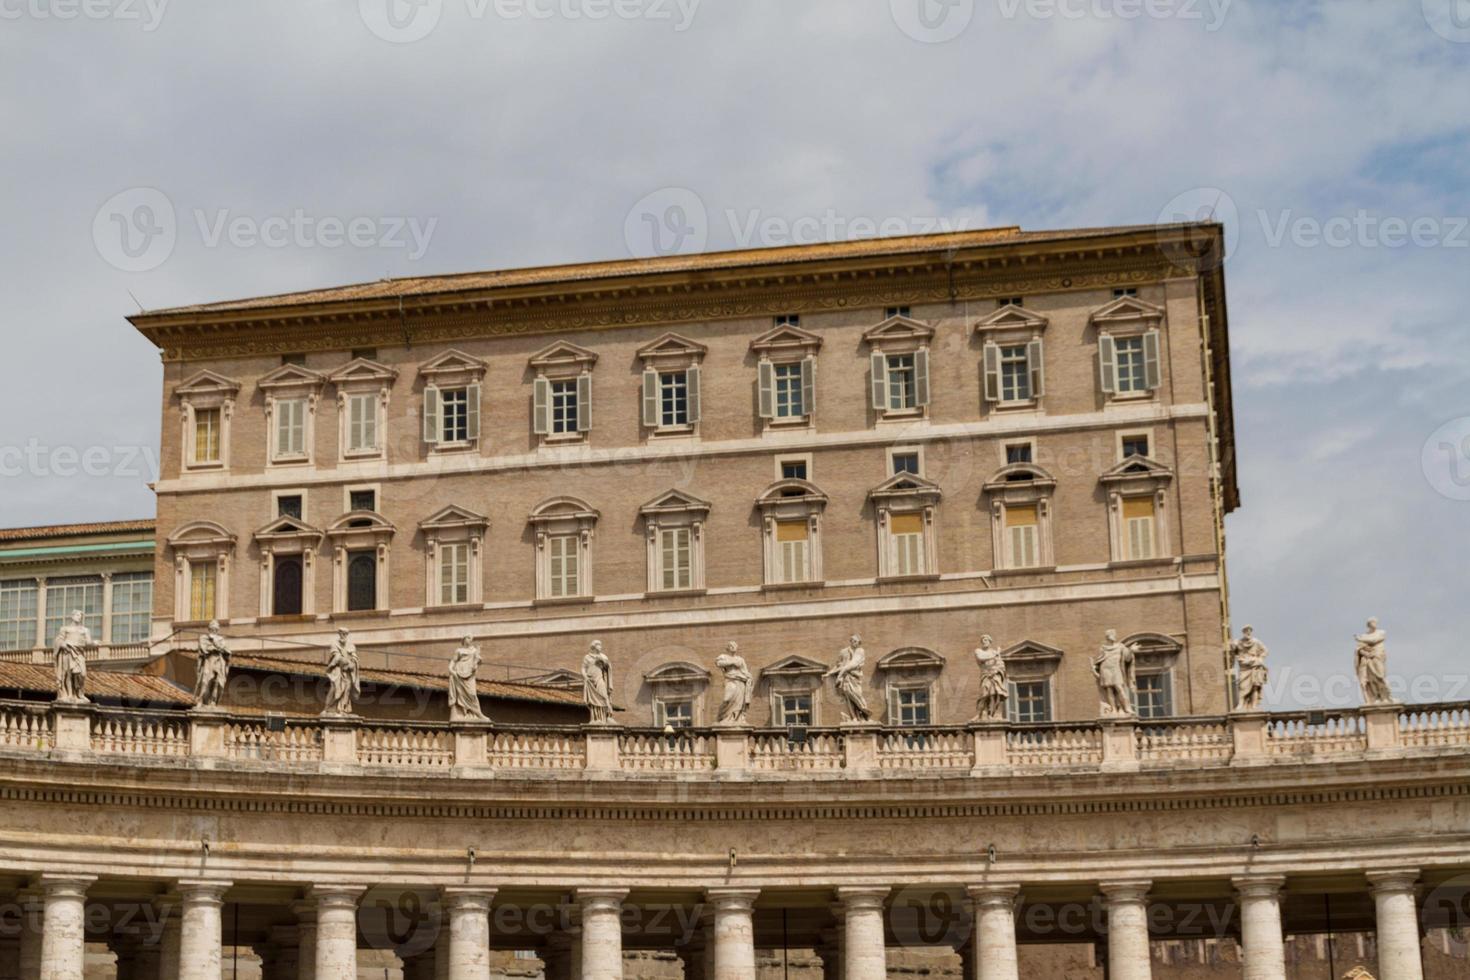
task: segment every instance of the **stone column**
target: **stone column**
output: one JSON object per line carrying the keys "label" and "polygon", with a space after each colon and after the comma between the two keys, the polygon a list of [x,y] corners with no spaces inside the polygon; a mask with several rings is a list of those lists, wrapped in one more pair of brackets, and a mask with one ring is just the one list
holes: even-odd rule
{"label": "stone column", "polygon": [[845,929],[842,923],[839,905],[837,909],[838,922],[836,926],[822,930],[820,947],[817,951],[822,963],[822,972],[823,980],[843,980],[843,936]]}
{"label": "stone column", "polygon": [[274,926],[268,931],[273,954],[270,973],[264,980],[299,980],[301,968],[300,961],[300,931],[297,926]]}
{"label": "stone column", "polygon": [[1151,963],[1147,915],[1147,897],[1150,881],[1134,880],[1101,883],[1100,889],[1106,899],[1107,912],[1108,980],[1151,980]]}
{"label": "stone column", "polygon": [[1286,980],[1284,943],[1280,893],[1285,881],[1283,876],[1252,875],[1233,878],[1240,911],[1243,953],[1242,980]]}
{"label": "stone column", "polygon": [[575,895],[581,910],[581,980],[622,980],[623,974],[621,931],[622,900],[627,896],[627,890],[605,889],[579,889]]}
{"label": "stone column", "polygon": [[96,880],[94,876],[59,874],[42,874],[38,880],[44,905],[39,980],[83,980],[85,952],[85,901],[87,887]]}
{"label": "stone column", "polygon": [[355,887],[319,886],[311,890],[316,909],[315,964],[315,980],[357,980],[357,903],[363,889]]}
{"label": "stone column", "polygon": [[844,887],[838,889],[837,894],[842,905],[845,924],[844,937],[844,980],[887,980],[884,903],[890,888]]}
{"label": "stone column", "polygon": [[178,975],[179,980],[222,980],[222,920],[223,894],[231,884],[227,882],[186,880],[178,883],[181,928]]}
{"label": "stone column", "polygon": [[419,954],[401,958],[403,965],[403,974],[404,980],[434,980],[435,965],[434,954],[431,948],[430,950]]}
{"label": "stone column", "polygon": [[753,904],[758,895],[758,890],[726,888],[708,889],[707,895],[714,908],[713,918],[714,960],[714,976],[705,980],[756,980],[756,970],[753,921]]}
{"label": "stone column", "polygon": [[449,968],[449,980],[489,980],[489,913],[495,889],[446,887],[443,891],[443,904],[447,912],[450,937]]}
{"label": "stone column", "polygon": [[21,912],[18,959],[19,977],[23,980],[32,980],[39,977],[42,951],[44,907],[39,889],[25,889],[17,893],[16,900]]}
{"label": "stone column", "polygon": [[181,916],[179,908],[179,896],[172,892],[158,897],[154,901],[161,923],[162,929],[158,943],[158,956],[157,975],[158,980],[179,980],[181,933]]}
{"label": "stone column", "polygon": [[1420,874],[1415,868],[1368,873],[1376,909],[1378,968],[1378,980],[1424,980],[1418,922],[1416,884]]}
{"label": "stone column", "polygon": [[309,901],[303,901],[292,904],[292,911],[297,919],[297,946],[298,980],[315,980],[316,966],[317,910],[315,904]]}
{"label": "stone column", "polygon": [[[1012,883],[970,887],[969,893],[974,905],[974,926],[975,964],[978,980],[1019,980],[1015,914],[1015,902],[1020,887]],[[964,980],[973,980],[968,975]]]}

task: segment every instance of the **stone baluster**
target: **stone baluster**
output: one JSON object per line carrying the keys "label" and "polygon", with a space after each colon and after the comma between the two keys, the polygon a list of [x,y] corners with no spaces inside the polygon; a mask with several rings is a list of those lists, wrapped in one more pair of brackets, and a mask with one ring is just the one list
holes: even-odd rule
{"label": "stone baluster", "polygon": [[1151,882],[1135,881],[1102,882],[1100,889],[1106,899],[1107,921],[1108,980],[1151,980],[1151,961],[1147,913],[1147,896]]}
{"label": "stone baluster", "polygon": [[230,886],[229,882],[186,880],[177,883],[180,908],[180,935],[178,967],[178,980],[222,980],[222,921],[223,895]]}
{"label": "stone baluster", "polygon": [[357,903],[363,889],[355,887],[333,886],[314,886],[311,893],[316,909],[315,966],[315,980],[357,980]]}
{"label": "stone baluster", "polygon": [[974,905],[974,921],[975,967],[978,980],[1019,980],[1015,911],[1016,898],[1019,893],[1019,886],[1014,884],[988,884],[969,888],[969,893]]}
{"label": "stone baluster", "polygon": [[622,902],[628,890],[608,889],[578,889],[576,896],[581,912],[581,980],[622,980],[623,968],[621,926]]}
{"label": "stone baluster", "polygon": [[1284,941],[1281,913],[1281,890],[1285,882],[1283,876],[1254,875],[1234,878],[1232,882],[1236,889],[1240,912],[1243,954],[1242,980],[1286,980]]}
{"label": "stone baluster", "polygon": [[489,980],[489,915],[495,889],[446,887],[443,891],[443,902],[448,915],[449,943],[449,980]]}
{"label": "stone baluster", "polygon": [[708,889],[708,898],[713,906],[714,976],[707,980],[756,980],[756,969],[753,921],[753,905],[758,895],[758,890],[731,888]]}
{"label": "stone baluster", "polygon": [[843,906],[844,930],[844,980],[886,980],[887,976],[884,902],[891,889],[868,887],[844,887],[837,890],[838,897]]}
{"label": "stone baluster", "polygon": [[1412,868],[1372,872],[1366,875],[1371,885],[1376,911],[1378,966],[1378,980],[1424,980],[1422,954],[1418,920],[1416,889],[1419,872]]}
{"label": "stone baluster", "polygon": [[83,980],[85,952],[85,910],[86,890],[95,880],[95,876],[63,874],[42,874],[38,880],[44,907],[39,980]]}

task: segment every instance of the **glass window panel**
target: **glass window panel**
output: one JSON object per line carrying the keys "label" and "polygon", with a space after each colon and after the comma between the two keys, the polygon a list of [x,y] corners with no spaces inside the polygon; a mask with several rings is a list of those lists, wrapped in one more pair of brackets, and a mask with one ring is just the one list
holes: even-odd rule
{"label": "glass window panel", "polygon": [[64,624],[69,621],[73,611],[80,610],[84,617],[84,624],[92,633],[94,641],[100,643],[106,641],[102,635],[103,589],[101,577],[80,577],[75,578],[49,579],[47,583],[47,615],[45,636],[48,643],[57,635]]}
{"label": "glass window panel", "polygon": [[153,577],[150,572],[117,574],[113,576],[112,584],[111,636],[109,641],[114,644],[126,644],[146,642],[150,638],[153,588]]}
{"label": "glass window panel", "polygon": [[33,580],[0,581],[0,650],[22,650],[34,648],[37,638],[38,584]]}

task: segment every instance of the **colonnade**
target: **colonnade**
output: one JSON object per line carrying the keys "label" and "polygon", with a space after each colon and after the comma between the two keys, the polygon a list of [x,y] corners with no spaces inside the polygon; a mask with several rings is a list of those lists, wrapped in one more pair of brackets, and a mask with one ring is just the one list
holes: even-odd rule
{"label": "colonnade", "polygon": [[[118,953],[119,980],[221,980],[225,896],[231,881],[181,879],[155,901],[164,922],[160,934]],[[356,980],[358,967],[358,913],[364,888],[321,885],[291,907],[295,925],[271,927],[261,956],[264,980]],[[87,902],[95,877],[42,873],[16,896],[23,914],[18,955],[20,980],[83,980]],[[541,953],[549,980],[623,980],[625,888],[574,889],[570,924],[547,938]],[[403,954],[405,980],[489,980],[495,889],[465,884],[439,889],[441,931],[432,946]],[[762,891],[751,886],[706,889],[697,937],[680,948],[689,980],[756,980],[756,910]],[[887,980],[887,886],[843,886],[835,889],[835,926],[821,933],[826,980]],[[959,949],[969,980],[1019,980],[1017,907],[1022,883],[1005,881],[967,888],[973,923]],[[1378,980],[1423,980],[1415,868],[1368,872],[1378,937]],[[1232,877],[1246,980],[1286,980],[1282,876],[1264,874]],[[1151,980],[1148,879],[1100,881],[1108,980]]]}

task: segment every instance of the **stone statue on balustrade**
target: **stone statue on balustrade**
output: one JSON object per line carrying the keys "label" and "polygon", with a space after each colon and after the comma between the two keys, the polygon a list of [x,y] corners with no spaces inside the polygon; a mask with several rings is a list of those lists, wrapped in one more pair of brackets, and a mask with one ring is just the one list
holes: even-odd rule
{"label": "stone statue on balustrade", "polygon": [[231,652],[222,634],[219,622],[215,620],[210,623],[207,631],[199,638],[196,671],[195,697],[197,706],[201,708],[217,708],[224,695],[228,675]]}
{"label": "stone statue on balustrade", "polygon": [[340,716],[353,714],[354,701],[361,693],[359,656],[346,628],[339,628],[337,637],[330,650],[326,667],[329,684],[329,689],[323,715]]}
{"label": "stone statue on balustrade", "polygon": [[849,645],[840,651],[837,663],[823,675],[832,678],[836,691],[843,701],[847,709],[843,717],[850,722],[864,723],[871,721],[871,712],[867,705],[863,689],[863,673],[866,657],[859,635],[854,634],[850,639]]}
{"label": "stone statue on balustrade", "polygon": [[1007,669],[1001,651],[990,635],[982,635],[980,646],[973,653],[980,671],[979,694],[977,700],[977,721],[1004,721],[1007,716],[1008,682]]}
{"label": "stone statue on balustrade", "polygon": [[584,684],[584,699],[588,707],[591,724],[613,724],[613,686],[610,660],[604,652],[601,640],[594,640],[583,660],[582,669]]}
{"label": "stone statue on balustrade", "polygon": [[1355,671],[1362,690],[1362,697],[1365,704],[1389,703],[1393,700],[1387,677],[1386,633],[1380,629],[1376,617],[1367,620],[1367,632],[1355,635],[1356,646],[1355,655]]}
{"label": "stone statue on balustrade", "polygon": [[484,721],[486,717],[481,709],[477,692],[477,674],[482,661],[481,649],[475,645],[473,636],[465,636],[461,646],[454,652],[449,667],[449,704],[451,721]]}
{"label": "stone statue on balustrade", "polygon": [[1234,709],[1239,712],[1260,711],[1268,676],[1268,669],[1265,662],[1268,652],[1267,647],[1255,636],[1252,625],[1243,627],[1240,639],[1230,642],[1228,650],[1232,664],[1237,668],[1237,700]]}
{"label": "stone statue on balustrade", "polygon": [[730,642],[725,652],[716,658],[716,667],[723,673],[725,685],[717,723],[723,725],[743,725],[747,723],[748,712],[753,696],[754,679],[745,659],[738,654],[738,643]]}
{"label": "stone statue on balustrade", "polygon": [[55,661],[56,699],[58,703],[87,703],[88,699],[84,693],[86,674],[86,651],[95,645],[89,629],[84,623],[84,617],[82,611],[73,611],[69,621],[62,626],[55,639],[53,649]]}
{"label": "stone statue on balustrade", "polygon": [[1096,657],[1092,661],[1092,667],[1099,689],[1101,713],[1105,716],[1136,714],[1132,698],[1136,683],[1135,671],[1136,647],[1119,641],[1115,630],[1109,629]]}

